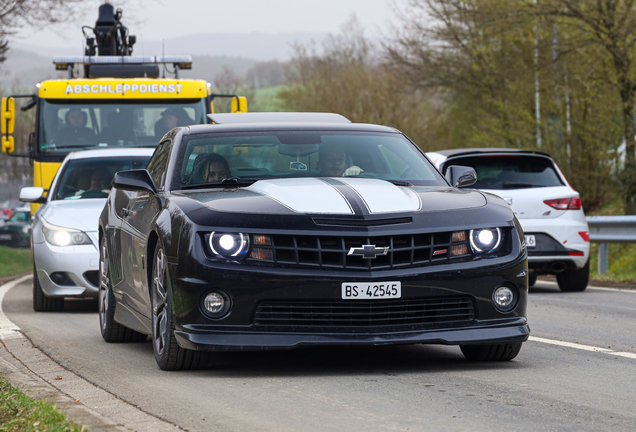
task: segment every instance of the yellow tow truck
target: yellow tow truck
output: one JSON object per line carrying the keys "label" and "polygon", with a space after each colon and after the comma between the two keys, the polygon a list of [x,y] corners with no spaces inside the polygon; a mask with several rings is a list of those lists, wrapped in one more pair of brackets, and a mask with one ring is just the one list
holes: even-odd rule
{"label": "yellow tow truck", "polygon": [[[136,40],[121,23],[122,11],[107,3],[100,6],[98,19],[94,28],[86,27],[82,29],[86,39],[85,55],[76,57],[55,57],[54,63],[57,70],[69,71],[67,79],[47,80],[37,84],[35,94],[7,96],[1,100],[1,115],[2,151],[10,156],[32,158],[34,186],[42,187],[47,191],[64,157],[70,152],[79,150],[120,147],[155,147],[165,133],[174,127],[208,122],[207,114],[214,112],[214,99],[220,97],[232,98],[232,112],[247,112],[247,99],[236,95],[214,94],[209,83],[204,80],[180,78],[180,70],[193,68],[191,56],[132,56],[132,47]],[[15,154],[15,99],[28,99],[20,109],[24,111],[36,107],[36,130],[29,135],[28,154]],[[86,28],[94,31],[92,37],[85,32]],[[39,205],[35,204],[31,206],[33,213]],[[78,69],[84,73],[79,77]],[[173,77],[166,78],[166,72]]]}

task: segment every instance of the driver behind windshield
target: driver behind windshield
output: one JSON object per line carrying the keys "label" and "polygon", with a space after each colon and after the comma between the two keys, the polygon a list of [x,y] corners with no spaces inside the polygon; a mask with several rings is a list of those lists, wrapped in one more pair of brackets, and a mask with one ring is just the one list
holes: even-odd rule
{"label": "driver behind windshield", "polygon": [[230,177],[231,175],[227,160],[222,156],[216,153],[206,153],[197,156],[194,162],[191,180],[190,183],[206,183],[219,182],[226,178]]}
{"label": "driver behind windshield", "polygon": [[77,191],[75,195],[81,198],[100,198],[107,197],[110,191],[109,185],[108,183],[111,178],[110,172],[103,168],[93,171],[90,175],[90,183],[89,189]]}
{"label": "driver behind windshield", "polygon": [[332,144],[322,144],[319,148],[319,159],[317,165],[317,167],[320,172],[320,176],[325,177],[332,177],[353,176],[358,175],[363,171],[360,167],[353,165],[347,168],[347,157],[346,153],[342,147]]}
{"label": "driver behind windshield", "polygon": [[65,127],[61,129],[55,138],[55,142],[58,144],[94,144],[96,141],[96,137],[93,131],[86,126],[88,118],[87,114],[79,108],[74,107],[69,109],[65,115]]}

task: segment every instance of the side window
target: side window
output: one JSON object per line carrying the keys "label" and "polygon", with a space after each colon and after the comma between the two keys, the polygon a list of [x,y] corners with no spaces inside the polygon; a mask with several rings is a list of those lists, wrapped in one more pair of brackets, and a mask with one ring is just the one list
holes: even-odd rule
{"label": "side window", "polygon": [[147,169],[156,187],[160,190],[163,188],[163,184],[171,147],[170,141],[163,141],[158,147],[152,156],[147,166]]}

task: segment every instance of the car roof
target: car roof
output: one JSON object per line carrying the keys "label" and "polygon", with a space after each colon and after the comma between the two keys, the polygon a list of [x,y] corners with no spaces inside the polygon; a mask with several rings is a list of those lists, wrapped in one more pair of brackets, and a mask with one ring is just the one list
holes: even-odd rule
{"label": "car roof", "polygon": [[465,148],[463,149],[457,149],[434,151],[429,153],[435,153],[448,157],[473,155],[492,154],[500,154],[504,153],[513,154],[536,155],[551,157],[548,153],[542,151],[518,149],[502,148]]}
{"label": "car roof", "polygon": [[151,156],[156,148],[123,148],[110,148],[86,150],[69,153],[66,159],[77,159],[98,158],[124,156]]}
{"label": "car roof", "polygon": [[199,134],[225,132],[249,132],[272,131],[335,131],[395,133],[400,133],[394,128],[372,124],[354,123],[339,123],[307,122],[273,122],[251,123],[217,124],[198,125],[188,126],[185,134]]}
{"label": "car roof", "polygon": [[295,123],[298,122],[342,123],[351,123],[351,121],[342,115],[333,113],[305,112],[256,112],[254,113],[218,113],[208,114],[208,118],[216,124],[225,124],[273,122]]}

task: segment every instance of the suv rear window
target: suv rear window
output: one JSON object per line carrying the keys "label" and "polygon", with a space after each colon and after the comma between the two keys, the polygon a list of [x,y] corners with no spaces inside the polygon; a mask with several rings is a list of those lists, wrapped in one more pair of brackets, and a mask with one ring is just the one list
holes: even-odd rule
{"label": "suv rear window", "polygon": [[478,181],[470,187],[480,189],[513,189],[558,186],[564,185],[555,171],[553,164],[549,159],[543,157],[529,156],[495,156],[486,155],[479,156],[456,158],[446,162],[444,169],[445,173],[450,165],[473,167],[477,173]]}

